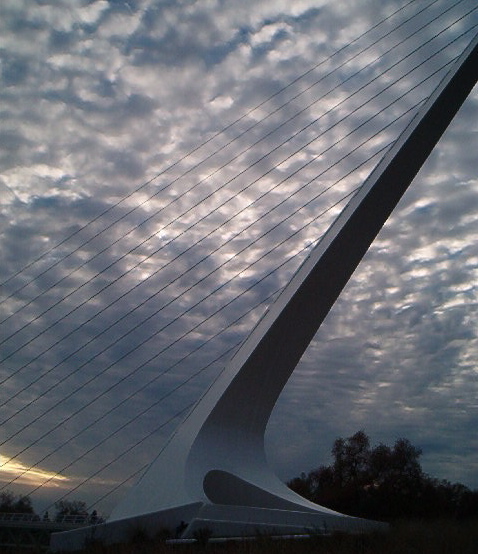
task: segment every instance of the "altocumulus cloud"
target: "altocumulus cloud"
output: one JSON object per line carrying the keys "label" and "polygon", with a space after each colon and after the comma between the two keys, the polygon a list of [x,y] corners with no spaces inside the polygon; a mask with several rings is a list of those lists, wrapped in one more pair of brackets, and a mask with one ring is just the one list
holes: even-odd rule
{"label": "altocumulus cloud", "polygon": [[[0,22],[2,41],[2,128],[0,132],[2,257],[2,437],[3,482],[23,476],[9,486],[27,493],[43,482],[45,486],[34,493],[40,504],[57,500],[68,488],[92,504],[105,495],[102,506],[106,511],[149,460],[227,359],[315,242],[446,70],[445,64],[459,54],[470,40],[478,20],[473,1],[415,3],[384,1],[214,2],[105,1],[2,2]],[[326,462],[332,440],[364,428],[375,441],[391,442],[403,435],[424,450],[424,467],[429,473],[477,487],[476,473],[477,237],[476,117],[478,110],[476,92],[471,95],[362,262],[290,380],[271,419],[267,439],[271,462],[283,479]]]}

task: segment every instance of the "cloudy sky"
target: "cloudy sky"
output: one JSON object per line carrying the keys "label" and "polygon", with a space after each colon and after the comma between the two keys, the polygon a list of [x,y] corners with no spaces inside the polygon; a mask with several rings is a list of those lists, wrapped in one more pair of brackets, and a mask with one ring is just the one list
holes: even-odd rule
{"label": "cloudy sky", "polygon": [[[1,487],[31,495],[39,510],[68,494],[108,513],[199,397],[317,241],[475,34],[478,16],[475,0],[411,2],[406,0],[182,1],[150,0],[42,1],[5,0],[0,7],[1,77],[0,175],[1,275]],[[476,172],[478,92],[474,90],[372,246],[299,364],[272,414],[266,440],[271,465],[284,480],[328,462],[332,440],[364,428],[374,444],[405,437],[423,450],[423,468],[432,475],[478,488],[477,375],[478,178]]]}

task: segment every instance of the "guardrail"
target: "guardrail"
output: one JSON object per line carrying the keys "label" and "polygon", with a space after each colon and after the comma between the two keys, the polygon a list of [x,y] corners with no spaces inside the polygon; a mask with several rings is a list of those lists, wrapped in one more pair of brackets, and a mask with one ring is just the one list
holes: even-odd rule
{"label": "guardrail", "polygon": [[0,524],[5,523],[26,523],[45,524],[49,525],[53,524],[68,525],[90,525],[104,522],[104,519],[94,515],[85,514],[73,515],[66,515],[56,516],[51,519],[48,517],[41,517],[36,514],[14,513],[0,513]]}
{"label": "guardrail", "polygon": [[14,513],[0,513],[0,550],[3,552],[5,548],[14,549],[15,551],[23,549],[30,551],[48,552],[49,548],[51,533],[76,529],[89,525],[93,525],[104,522],[104,519],[97,516],[96,512],[91,514],[67,515],[55,516],[49,519],[48,514],[41,516],[36,514]]}

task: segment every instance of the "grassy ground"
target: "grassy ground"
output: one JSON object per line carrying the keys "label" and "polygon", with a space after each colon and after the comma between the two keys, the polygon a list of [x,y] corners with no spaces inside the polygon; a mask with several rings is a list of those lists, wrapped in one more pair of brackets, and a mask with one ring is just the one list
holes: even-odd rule
{"label": "grassy ground", "polygon": [[[80,554],[254,554],[478,554],[478,519],[462,523],[448,520],[432,521],[409,521],[397,522],[391,525],[389,532],[385,533],[358,536],[342,534],[334,534],[330,536],[318,536],[305,539],[273,539],[267,536],[258,536],[253,540],[219,543],[204,541],[204,544],[165,544],[164,540],[159,539],[154,541],[148,540],[139,532],[127,545],[104,546],[100,544],[92,545]],[[35,550],[2,549],[0,546],[0,554],[24,554],[29,551],[33,554]]]}
{"label": "grassy ground", "polygon": [[375,534],[359,536],[336,534],[327,537],[319,536],[308,539],[278,540],[262,535],[254,540],[239,542],[194,544],[168,545],[161,541],[145,541],[138,537],[127,545],[108,547],[95,545],[84,551],[84,554],[192,554],[202,552],[210,554],[412,554],[478,554],[478,520],[458,523],[444,520],[431,522],[411,521],[398,522],[392,525],[388,533]]}

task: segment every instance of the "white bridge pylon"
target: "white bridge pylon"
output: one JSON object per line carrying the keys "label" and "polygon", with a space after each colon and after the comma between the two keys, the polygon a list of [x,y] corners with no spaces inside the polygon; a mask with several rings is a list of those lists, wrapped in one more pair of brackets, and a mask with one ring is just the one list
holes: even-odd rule
{"label": "white bridge pylon", "polygon": [[377,234],[477,81],[478,77],[478,37],[475,37],[437,88],[326,233],[223,371],[199,401],[136,485],[105,523],[93,527],[52,535],[52,551],[80,549],[88,538],[98,538],[110,544],[128,539],[132,529],[140,527],[153,535],[163,528],[180,529],[181,538],[191,538],[198,529],[209,527],[215,536],[245,536],[263,532],[279,534],[303,533],[306,529],[355,531],[381,527],[385,524],[346,516],[307,501],[286,487],[269,469],[264,449],[264,433],[272,410],[284,386],[325,317]]}

